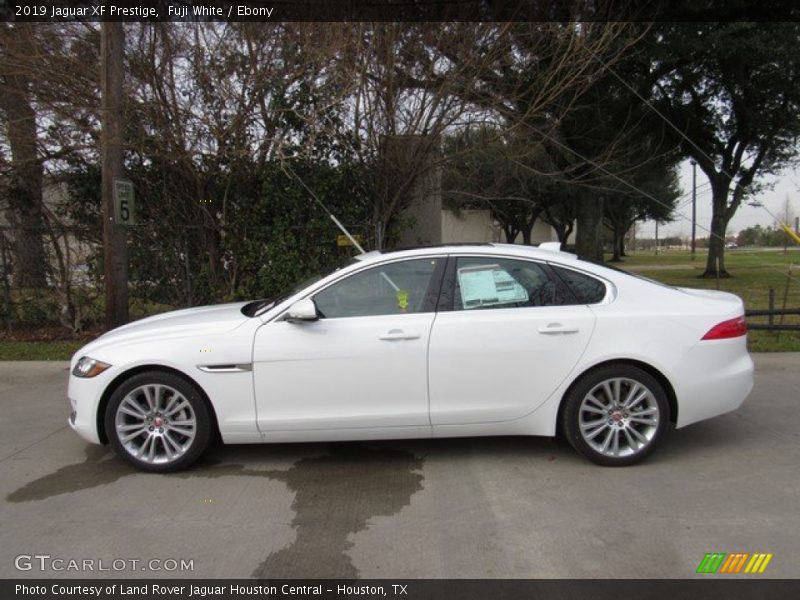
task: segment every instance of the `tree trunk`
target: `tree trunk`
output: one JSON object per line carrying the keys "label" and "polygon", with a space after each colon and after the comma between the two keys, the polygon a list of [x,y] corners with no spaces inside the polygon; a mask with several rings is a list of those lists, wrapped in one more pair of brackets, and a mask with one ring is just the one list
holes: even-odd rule
{"label": "tree trunk", "polygon": [[220,292],[220,280],[221,258],[219,234],[217,230],[209,227],[204,227],[203,232],[203,238],[208,261],[208,268],[209,288],[211,296],[211,300],[217,302],[221,301]]}
{"label": "tree trunk", "polygon": [[[221,261],[220,240],[216,220],[216,208],[213,203],[209,208],[203,207],[200,228],[200,239],[207,258],[208,272],[208,286],[210,295],[208,299],[215,302],[220,301],[220,279]],[[199,177],[195,181],[195,188],[196,202],[207,197],[206,189]]]}
{"label": "tree trunk", "polygon": [[45,264],[45,255],[43,242],[44,224],[42,209],[41,165],[32,169],[27,167],[15,169],[14,182],[9,190],[10,223],[16,227],[13,248],[14,258],[13,285],[17,288],[42,288],[46,287]]}
{"label": "tree trunk", "polygon": [[508,225],[503,225],[503,230],[506,238],[506,242],[510,244],[514,244],[516,239],[519,234],[519,230],[515,228]]}
{"label": "tree trunk", "polygon": [[14,57],[25,53],[24,42],[31,34],[27,26],[4,26],[5,40],[5,54],[2,71],[11,70],[5,74],[6,83],[0,93],[0,108],[4,112],[11,155],[11,182],[8,189],[8,221],[15,228],[13,248],[14,261],[13,286],[20,288],[40,288],[46,285],[45,255],[43,242],[44,224],[42,201],[43,166],[37,155],[37,133],[36,118],[29,92],[30,78],[23,68],[5,63],[14,61]]}
{"label": "tree trunk", "polygon": [[612,231],[612,255],[611,262],[620,262],[622,255],[622,244],[623,234],[621,234],[621,228],[615,225]]}
{"label": "tree trunk", "polygon": [[706,269],[701,276],[706,278],[729,277],[729,273],[725,269],[724,255],[725,247],[725,237],[729,218],[726,213],[729,182],[721,180],[712,184],[713,194],[711,229]]}
{"label": "tree trunk", "polygon": [[567,218],[556,218],[549,210],[545,209],[543,213],[544,216],[542,220],[553,228],[557,236],[558,240],[561,244],[567,244],[568,239],[572,232],[574,225],[574,220]]}
{"label": "tree trunk", "polygon": [[563,244],[567,244],[569,238],[573,231],[575,225],[575,221],[568,221],[561,225],[562,230],[557,230],[557,234],[559,237],[559,241]]}
{"label": "tree trunk", "polygon": [[528,245],[532,245],[532,233],[536,222],[539,218],[542,212],[541,210],[534,210],[531,215],[529,219],[526,220],[523,226],[521,231],[523,238],[523,244]]}
{"label": "tree trunk", "polygon": [[577,206],[577,217],[576,254],[587,259],[603,263],[603,243],[602,239],[603,217],[603,202],[602,197],[587,195],[579,199]]}
{"label": "tree trunk", "polygon": [[711,233],[709,239],[709,246],[707,258],[707,265],[705,270],[701,277],[710,278],[722,277],[720,278],[731,277],[725,268],[724,256],[725,244],[725,237],[727,226],[727,220],[723,215],[713,214],[711,224]]}

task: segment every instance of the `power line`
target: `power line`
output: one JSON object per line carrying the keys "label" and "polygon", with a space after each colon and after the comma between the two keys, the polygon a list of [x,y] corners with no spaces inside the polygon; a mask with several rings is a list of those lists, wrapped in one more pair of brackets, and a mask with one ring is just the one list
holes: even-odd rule
{"label": "power line", "polygon": [[[692,202],[692,190],[681,195],[678,199],[680,199],[688,196],[688,200],[685,201],[679,204],[675,207],[675,211],[679,209],[686,206]],[[710,183],[707,182],[696,187],[698,191],[702,188],[706,187],[710,187]],[[711,190],[705,190],[702,192],[698,192],[698,196],[706,193]]]}
{"label": "power line", "polygon": [[[583,161],[593,166],[604,173],[608,176],[618,181],[635,192],[670,210],[674,210],[668,204],[658,199],[654,196],[632,184],[618,175],[610,171],[598,163],[592,160],[547,134],[539,130],[537,133],[546,139],[563,149],[571,153]],[[676,214],[686,220],[692,221],[681,213]],[[710,235],[717,235],[701,225],[700,227],[709,232]]]}
{"label": "power line", "polygon": [[[633,87],[604,61],[591,49],[584,46],[587,51],[601,66],[618,80],[649,108],[655,113],[712,164],[716,166],[716,161],[709,156],[706,152]],[[660,201],[595,163],[587,159],[572,149],[558,142],[540,131],[539,133],[563,148],[567,149],[580,158],[587,161],[617,180],[666,207],[666,204]],[[797,235],[792,232],[789,226],[785,224],[779,219],[764,205],[759,205],[771,218],[780,224],[786,234],[797,240]],[[725,239],[704,226],[699,225],[699,227],[724,243]],[[721,165],[719,170],[733,181],[734,177]],[[800,281],[799,279],[776,269],[772,269],[793,280]],[[691,220],[679,212],[678,215],[686,220]]]}
{"label": "power line", "polygon": [[[703,149],[690,138],[668,118],[605,62],[590,48],[584,46],[588,53],[618,80],[640,100],[657,115],[712,164],[716,165],[716,161],[709,156]],[[779,219],[765,206],[763,204],[759,205],[766,211],[771,218],[778,222],[783,226],[783,222]],[[721,164],[720,171],[731,180],[735,179]]]}
{"label": "power line", "polygon": [[[627,187],[661,205],[670,210],[669,205],[643,190],[639,188],[592,160],[540,130],[536,130],[538,134],[561,148],[571,153],[580,159],[598,169],[610,177],[618,181]],[[725,239],[715,233],[702,225],[695,224],[711,235],[719,239],[724,243]],[[778,270],[771,267],[771,269],[796,281],[800,282],[800,279]],[[677,214],[685,220],[691,222],[691,219],[680,213]]]}

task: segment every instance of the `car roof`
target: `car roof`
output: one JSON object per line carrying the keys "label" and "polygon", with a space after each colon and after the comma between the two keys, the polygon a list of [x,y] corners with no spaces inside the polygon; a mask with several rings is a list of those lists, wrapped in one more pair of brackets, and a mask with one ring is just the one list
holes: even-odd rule
{"label": "car roof", "polygon": [[359,262],[366,263],[379,262],[383,259],[394,259],[418,256],[428,256],[432,254],[473,254],[507,256],[516,256],[532,258],[537,258],[541,260],[574,261],[578,259],[577,255],[559,251],[549,245],[545,248],[524,245],[501,243],[461,243],[455,244],[433,245],[383,251],[372,251],[355,257]]}

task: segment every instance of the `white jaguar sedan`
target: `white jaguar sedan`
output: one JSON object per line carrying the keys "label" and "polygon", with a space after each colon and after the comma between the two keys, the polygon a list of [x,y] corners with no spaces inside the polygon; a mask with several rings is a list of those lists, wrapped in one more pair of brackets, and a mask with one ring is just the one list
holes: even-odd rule
{"label": "white jaguar sedan", "polygon": [[106,333],[74,354],[69,385],[70,425],[90,443],[111,443],[117,454],[143,470],[161,472],[182,469],[195,461],[218,435],[224,443],[294,442],[509,435],[553,436],[560,430],[578,452],[600,465],[631,465],[652,452],[671,423],[679,428],[738,408],[753,387],[753,364],[747,352],[743,302],[727,293],[670,287],[584,261],[549,244],[539,247],[489,244],[439,247],[361,255],[349,265],[298,291],[276,299],[181,310],[140,320]]}

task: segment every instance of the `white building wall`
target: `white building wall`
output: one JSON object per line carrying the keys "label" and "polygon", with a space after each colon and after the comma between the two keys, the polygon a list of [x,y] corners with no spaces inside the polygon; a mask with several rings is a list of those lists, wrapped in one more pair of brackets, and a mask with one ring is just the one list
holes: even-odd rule
{"label": "white building wall", "polygon": [[442,210],[442,244],[455,243],[475,242],[480,243],[501,241],[501,230],[495,226],[488,210],[463,210],[456,213],[449,210]]}
{"label": "white building wall", "polygon": [[[505,242],[502,230],[493,220],[488,210],[463,210],[456,213],[445,208],[442,212],[442,244],[477,242],[481,243],[490,242]],[[531,244],[536,244],[558,240],[555,230],[549,225],[538,219],[532,230]],[[522,236],[520,234],[514,243],[522,243]],[[574,231],[567,242],[574,243]]]}

